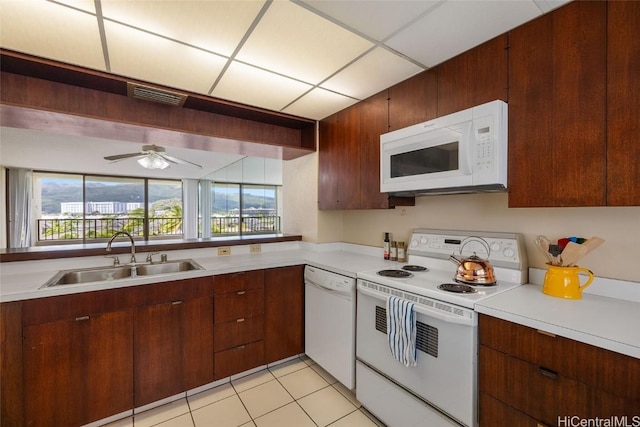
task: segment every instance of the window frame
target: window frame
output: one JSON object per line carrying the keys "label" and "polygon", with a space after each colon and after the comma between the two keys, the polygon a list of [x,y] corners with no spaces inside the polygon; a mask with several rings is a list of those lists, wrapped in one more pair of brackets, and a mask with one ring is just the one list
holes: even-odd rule
{"label": "window frame", "polygon": [[[184,239],[184,227],[179,235],[168,235],[150,236],[150,227],[149,186],[151,180],[151,185],[156,181],[174,182],[180,186],[180,198],[182,202],[181,208],[184,209],[184,193],[182,180],[166,178],[112,175],[89,173],[64,172],[40,170],[33,170],[34,178],[38,175],[49,175],[77,177],[81,177],[82,193],[82,216],[78,220],[84,223],[88,220],[86,208],[87,200],[86,190],[87,181],[93,178],[101,178],[112,179],[116,181],[128,180],[135,181],[142,181],[143,187],[143,209],[144,213],[142,235],[137,234],[133,235],[134,240],[147,242],[157,240]],[[102,243],[107,241],[112,237],[88,237],[83,225],[82,238],[68,239],[42,240],[38,222],[41,218],[42,212],[42,207],[39,212],[32,211],[33,215],[32,224],[34,231],[32,234],[32,244],[39,247],[60,245]],[[184,222],[184,213],[180,220]]]}

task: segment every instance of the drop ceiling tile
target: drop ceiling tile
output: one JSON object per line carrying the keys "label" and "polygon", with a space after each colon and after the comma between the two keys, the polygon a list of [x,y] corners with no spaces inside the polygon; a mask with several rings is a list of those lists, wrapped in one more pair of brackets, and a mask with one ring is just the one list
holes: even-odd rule
{"label": "drop ceiling tile", "polygon": [[94,14],[96,13],[95,4],[95,0],[56,0],[57,3],[65,4],[69,6]]}
{"label": "drop ceiling tile", "polygon": [[546,13],[563,5],[569,2],[571,0],[533,0],[534,2],[540,9],[543,13]]}
{"label": "drop ceiling tile", "polygon": [[112,73],[138,79],[147,82],[159,84],[203,94],[207,94],[216,79],[227,61],[224,57],[216,55],[121,25],[110,22],[105,22],[105,30]]}
{"label": "drop ceiling tile", "polygon": [[106,18],[114,20],[199,47],[227,56],[231,55],[264,4],[264,0],[240,1],[170,1],[149,0],[145,1],[102,1],[103,14]]}
{"label": "drop ceiling tile", "polygon": [[326,90],[319,88],[315,88],[306,94],[284,110],[282,112],[309,118],[316,120],[320,120],[357,102],[359,100],[351,98]]}
{"label": "drop ceiling tile", "polygon": [[93,15],[49,2],[32,0],[0,2],[0,43],[3,48],[19,51],[33,55],[100,70],[105,70],[105,65],[96,17]]}
{"label": "drop ceiling tile", "polygon": [[418,16],[438,4],[438,0],[427,1],[403,0],[392,1],[388,0],[352,0],[348,1],[340,0],[302,0],[302,2],[330,17],[378,41],[382,41],[396,31],[409,23]]}
{"label": "drop ceiling tile", "polygon": [[385,44],[429,67],[436,65],[499,35],[515,27],[540,15],[540,9],[531,1],[447,1],[408,28],[389,39]]}
{"label": "drop ceiling tile", "polygon": [[383,48],[376,48],[354,63],[349,66],[327,81],[322,83],[321,87],[359,99],[364,99],[382,90],[408,78],[422,71],[422,68],[394,54]]}
{"label": "drop ceiling tile", "polygon": [[212,96],[273,110],[279,111],[292,101],[311,88],[313,86],[244,64],[233,61],[214,90]]}
{"label": "drop ceiling tile", "polygon": [[370,48],[372,43],[330,22],[292,2],[274,1],[271,5],[238,54],[236,59],[313,84],[317,84]]}

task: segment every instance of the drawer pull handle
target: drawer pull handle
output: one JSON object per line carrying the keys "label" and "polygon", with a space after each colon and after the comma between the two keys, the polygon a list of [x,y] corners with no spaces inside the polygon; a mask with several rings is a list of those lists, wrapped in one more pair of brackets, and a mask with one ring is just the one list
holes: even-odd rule
{"label": "drawer pull handle", "polygon": [[538,328],[537,332],[543,335],[545,335],[554,338],[556,337],[556,335],[552,333],[543,330],[539,330]]}
{"label": "drawer pull handle", "polygon": [[543,375],[547,377],[552,379],[556,379],[558,375],[556,372],[552,371],[542,367],[538,367],[538,372]]}
{"label": "drawer pull handle", "polygon": [[83,316],[75,318],[75,321],[82,321],[89,320],[90,318],[90,316],[86,315],[88,316]]}
{"label": "drawer pull handle", "polygon": [[174,301],[170,304],[174,305],[178,305],[182,303],[184,301],[180,300],[176,300],[178,301]]}
{"label": "drawer pull handle", "polygon": [[237,350],[241,350],[245,349],[245,345],[241,345],[235,348]]}
{"label": "drawer pull handle", "polygon": [[247,292],[245,291],[239,291],[238,290],[237,295],[243,295]]}
{"label": "drawer pull handle", "polygon": [[245,320],[245,318],[239,318],[235,321],[238,323],[244,322]]}
{"label": "drawer pull handle", "polygon": [[547,425],[539,422],[537,423],[537,427],[548,427]]}

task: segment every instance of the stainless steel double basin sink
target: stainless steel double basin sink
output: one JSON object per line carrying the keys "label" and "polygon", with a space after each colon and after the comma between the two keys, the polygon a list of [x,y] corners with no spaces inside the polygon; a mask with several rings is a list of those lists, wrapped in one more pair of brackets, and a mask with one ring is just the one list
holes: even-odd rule
{"label": "stainless steel double basin sink", "polygon": [[56,274],[41,287],[42,288],[64,285],[117,280],[123,279],[161,274],[185,272],[195,270],[203,270],[204,268],[194,261],[189,259],[183,260],[175,260],[158,263],[140,264],[135,266],[135,274],[133,267],[129,265],[63,270]]}

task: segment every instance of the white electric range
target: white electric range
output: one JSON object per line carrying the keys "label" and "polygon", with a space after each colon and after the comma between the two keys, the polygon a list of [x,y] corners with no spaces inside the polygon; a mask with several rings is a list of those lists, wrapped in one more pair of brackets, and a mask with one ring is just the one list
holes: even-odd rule
{"label": "white electric range", "polygon": [[[358,273],[357,289],[356,354],[356,394],[359,401],[370,411],[390,427],[424,426],[477,426],[477,314],[473,309],[477,302],[526,283],[529,276],[523,235],[511,233],[417,229],[413,231],[408,251],[408,263],[394,268],[385,265],[384,271],[374,270]],[[407,367],[395,360],[391,354],[387,337],[386,302],[389,296],[395,296],[413,302],[416,321],[417,366]],[[470,286],[455,281],[456,266],[448,257],[466,258],[474,254],[492,263],[496,279],[496,284]],[[464,293],[443,290],[450,288]]]}

